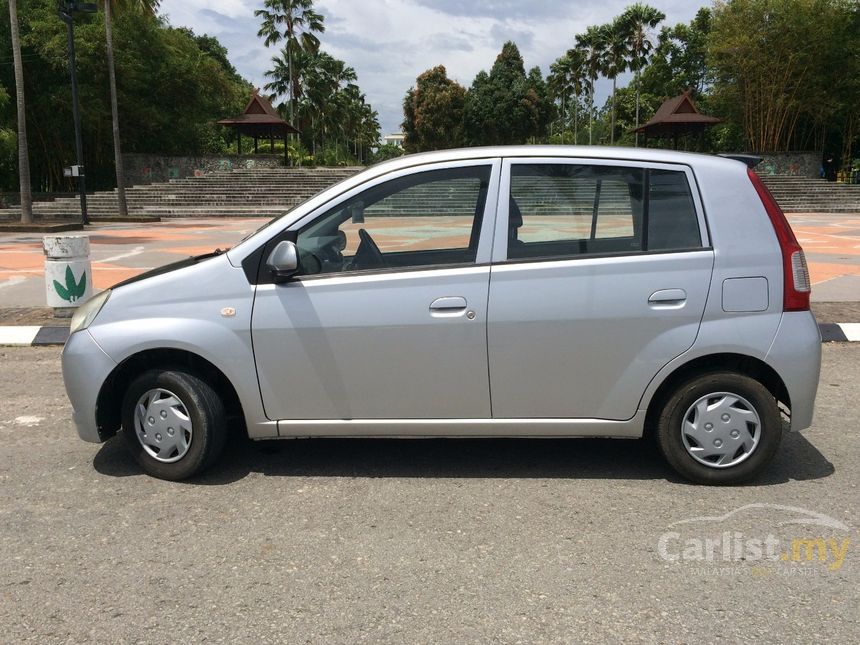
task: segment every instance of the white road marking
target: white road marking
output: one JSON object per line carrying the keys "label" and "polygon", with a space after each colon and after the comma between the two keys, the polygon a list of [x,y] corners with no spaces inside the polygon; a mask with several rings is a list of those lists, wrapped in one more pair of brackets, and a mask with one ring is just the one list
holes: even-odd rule
{"label": "white road marking", "polygon": [[860,342],[860,323],[840,323],[839,326],[842,330],[846,337],[848,341],[856,342]]}
{"label": "white road marking", "polygon": [[131,251],[106,258],[99,260],[95,260],[98,262],[103,262],[107,263],[116,261],[139,255],[144,252],[145,248],[144,246],[138,246],[131,250]]}
{"label": "white road marking", "polygon": [[41,328],[40,326],[0,326],[0,345],[31,345],[37,334]]}
{"label": "white road marking", "polygon": [[25,277],[16,276],[9,279],[0,283],[0,289],[16,285],[26,281]]}

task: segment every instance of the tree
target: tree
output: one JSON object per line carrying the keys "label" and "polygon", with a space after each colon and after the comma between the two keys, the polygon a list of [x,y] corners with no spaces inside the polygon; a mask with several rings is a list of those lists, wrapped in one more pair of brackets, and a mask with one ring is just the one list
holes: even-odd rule
{"label": "tree", "polygon": [[747,148],[757,151],[786,151],[792,149],[836,150],[847,141],[849,149],[856,135],[852,126],[860,99],[860,49],[857,36],[860,25],[860,7],[850,0],[733,0],[715,6],[708,42],[708,61],[714,76],[713,98],[724,107],[728,116],[741,126]]}
{"label": "tree", "polygon": [[21,216],[21,222],[27,224],[33,222],[29,151],[26,126],[26,112],[23,67],[21,52],[21,43],[19,31],[17,0],[9,0],[9,9],[16,94],[16,99],[18,134],[17,142],[18,148],[18,168],[20,192]]}
{"label": "tree", "polygon": [[[648,60],[648,56],[653,47],[651,32],[659,23],[665,19],[665,14],[654,8],[644,4],[637,3],[628,7],[619,18],[621,28],[626,36],[630,53],[630,67],[634,72],[634,82],[636,90],[636,108],[635,127],[639,128],[640,76],[642,69]],[[638,147],[638,132],[635,138],[635,142]]]}
{"label": "tree", "polygon": [[614,145],[616,128],[617,76],[628,69],[628,44],[623,24],[617,17],[613,22],[600,28],[604,40],[603,45],[604,55],[602,72],[607,78],[611,79],[613,84],[612,93],[612,101],[610,131],[610,143]]}
{"label": "tree", "polygon": [[257,37],[263,37],[265,46],[270,46],[285,40],[284,54],[285,52],[289,81],[289,112],[291,123],[295,118],[295,103],[297,95],[296,76],[293,71],[293,59],[299,51],[308,52],[316,52],[321,44],[315,33],[324,33],[324,16],[313,10],[313,0],[265,0],[263,9],[255,10],[255,16],[262,19],[262,24]]}
{"label": "tree", "polygon": [[119,6],[124,4],[133,9],[145,11],[154,14],[160,0],[105,0],[103,4],[105,20],[106,46],[106,53],[110,90],[110,96],[116,179],[117,186],[118,209],[120,217],[127,217],[128,213],[125,191],[124,165],[122,157],[115,67],[114,58],[114,47],[112,27],[112,17],[113,5]]}
{"label": "tree", "polygon": [[530,138],[541,136],[545,131],[552,109],[539,71],[532,70],[527,77],[522,57],[516,45],[510,41],[505,43],[489,74],[482,71],[476,77],[466,95],[463,118],[465,139],[468,145],[499,145],[523,143]]}
{"label": "tree", "polygon": [[[123,122],[135,126],[122,129],[122,152],[173,155],[221,154],[229,151],[234,140],[229,130],[215,124],[216,120],[239,113],[246,104],[251,85],[223,69],[222,63],[199,43],[191,30],[172,28],[163,18],[138,11],[113,11],[112,30],[117,81],[117,103]],[[17,1],[22,58],[26,63],[26,121],[32,189],[47,192],[72,190],[72,180],[63,177],[63,168],[74,155],[65,25],[57,17],[56,0]],[[113,144],[104,16],[100,14],[76,16],[76,44],[81,113],[88,187],[97,190],[116,187],[116,171]],[[0,61],[13,59],[7,11],[0,18]],[[14,89],[13,65],[0,65],[0,85]],[[16,173],[0,173],[0,185],[4,191],[18,190]],[[16,129],[14,111],[0,112],[0,129]]]}
{"label": "tree", "polygon": [[601,27],[589,26],[585,33],[576,36],[576,46],[580,51],[583,59],[588,99],[589,133],[589,145],[593,144],[594,98],[595,83],[604,65],[606,40]]}
{"label": "tree", "polygon": [[640,79],[641,91],[658,96],[669,97],[690,89],[693,97],[697,99],[702,96],[709,83],[709,71],[706,58],[707,54],[707,41],[711,26],[711,10],[703,6],[689,24],[680,23],[672,27],[662,27],[649,64],[643,71]]}
{"label": "tree", "polygon": [[425,151],[459,147],[463,145],[463,116],[466,92],[465,88],[455,81],[448,78],[445,67],[440,65],[424,72],[417,77],[415,86],[409,89],[403,102],[404,118],[402,125],[405,135],[404,148],[409,152]]}
{"label": "tree", "polygon": [[300,127],[302,143],[318,161],[340,163],[346,155],[345,150],[351,147],[349,153],[357,160],[363,159],[366,150],[379,140],[378,113],[367,103],[366,96],[358,89],[356,71],[344,62],[321,50],[298,50],[292,60],[292,81],[288,53],[285,48],[281,55],[272,58],[273,66],[265,75],[271,79],[264,87],[275,96],[290,96],[290,87],[296,99],[294,123]]}
{"label": "tree", "polygon": [[565,144],[565,132],[567,125],[567,109],[569,105],[573,94],[571,61],[568,55],[566,54],[560,57],[550,65],[550,74],[547,79],[547,85],[550,99],[558,102],[560,108],[559,113],[559,120],[561,139],[561,143]]}

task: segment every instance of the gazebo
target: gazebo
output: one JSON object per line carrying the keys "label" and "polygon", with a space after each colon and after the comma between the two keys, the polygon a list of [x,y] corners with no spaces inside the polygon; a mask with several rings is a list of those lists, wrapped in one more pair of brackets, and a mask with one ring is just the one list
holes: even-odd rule
{"label": "gazebo", "polygon": [[288,122],[282,119],[269,100],[259,94],[259,89],[255,87],[250,100],[242,114],[236,117],[219,120],[217,123],[235,129],[237,138],[237,154],[242,155],[242,135],[253,137],[254,143],[254,152],[257,152],[259,139],[269,139],[273,150],[275,139],[283,139],[285,164],[288,158],[287,141],[289,134],[300,132]]}
{"label": "gazebo", "polygon": [[723,119],[702,114],[698,110],[690,96],[690,89],[681,94],[665,101],[658,109],[653,117],[647,123],[632,131],[644,135],[646,148],[648,138],[672,138],[673,148],[677,149],[678,137],[691,134],[703,134],[705,128],[721,123]]}

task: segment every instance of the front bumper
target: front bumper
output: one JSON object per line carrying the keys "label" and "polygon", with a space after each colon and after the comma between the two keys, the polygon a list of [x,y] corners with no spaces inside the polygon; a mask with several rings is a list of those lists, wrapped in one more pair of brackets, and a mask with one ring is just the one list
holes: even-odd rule
{"label": "front bumper", "polygon": [[65,345],[62,356],[62,370],[66,391],[73,408],[73,418],[80,438],[88,442],[101,443],[107,438],[100,435],[97,420],[96,410],[98,396],[103,384],[116,366],[115,362],[106,354],[96,342],[87,329],[71,334]]}

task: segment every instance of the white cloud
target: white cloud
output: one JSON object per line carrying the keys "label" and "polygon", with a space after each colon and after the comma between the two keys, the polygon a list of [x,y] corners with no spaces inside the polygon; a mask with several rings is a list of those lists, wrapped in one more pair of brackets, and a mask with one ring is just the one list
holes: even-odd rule
{"label": "white cloud", "polygon": [[[402,99],[418,74],[435,65],[444,64],[450,76],[468,87],[479,70],[490,68],[505,39],[513,39],[520,47],[527,68],[537,65],[546,73],[552,61],[573,45],[574,35],[583,31],[588,25],[604,23],[620,13],[630,2],[623,0],[534,0],[527,2],[511,0],[317,0],[316,9],[325,16],[327,29],[321,38],[324,48],[356,69],[361,87],[371,104],[379,111],[383,129],[387,132],[399,129]],[[258,23],[252,12],[262,5],[262,0],[163,0],[160,11],[169,16],[171,24],[191,27],[197,32],[216,36],[229,50],[230,58],[241,74],[258,86],[265,82],[264,74],[275,51],[266,49],[256,35]],[[685,0],[650,1],[666,14],[668,24],[691,20],[702,3]],[[606,98],[609,83],[599,83],[597,91],[598,103]]]}

